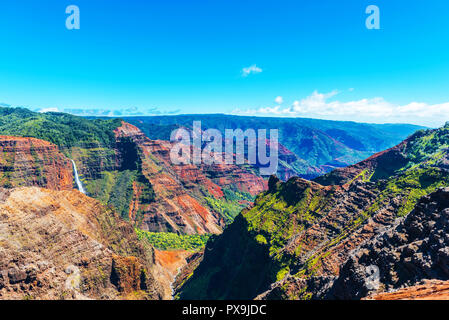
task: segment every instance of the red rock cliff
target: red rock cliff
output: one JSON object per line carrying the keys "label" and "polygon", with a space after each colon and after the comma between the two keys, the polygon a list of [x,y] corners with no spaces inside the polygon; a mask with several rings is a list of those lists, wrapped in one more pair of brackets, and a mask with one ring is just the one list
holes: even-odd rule
{"label": "red rock cliff", "polygon": [[[156,197],[155,201],[150,204],[142,205],[135,201],[131,204],[130,217],[134,221],[139,210],[144,213],[141,228],[153,231],[179,231],[183,233],[220,233],[224,223],[223,219],[220,214],[210,209],[205,201],[205,197],[211,196],[217,199],[224,198],[223,188],[232,185],[241,191],[255,195],[267,188],[267,183],[263,178],[259,177],[243,167],[232,165],[219,166],[193,165],[174,165],[170,159],[171,142],[150,140],[136,127],[123,121],[122,126],[114,130],[117,139],[130,138],[137,144],[141,152],[143,173],[151,184],[154,190]],[[139,199],[136,195],[133,199]],[[134,191],[138,193],[137,187]]]}
{"label": "red rock cliff", "polygon": [[37,186],[55,190],[69,190],[73,188],[73,175],[71,162],[59,151],[58,147],[46,141],[33,138],[25,138],[6,136],[0,136],[0,185],[4,187]]}

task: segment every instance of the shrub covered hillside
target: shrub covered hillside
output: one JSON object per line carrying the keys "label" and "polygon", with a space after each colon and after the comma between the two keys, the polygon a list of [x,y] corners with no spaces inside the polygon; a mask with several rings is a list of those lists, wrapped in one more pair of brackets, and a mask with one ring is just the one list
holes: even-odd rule
{"label": "shrub covered hillside", "polygon": [[22,108],[0,108],[0,134],[24,137],[32,137],[48,141],[57,145],[61,148],[70,148],[84,144],[95,143],[107,147],[113,147],[115,143],[115,137],[112,131],[122,123],[119,119],[103,120],[88,120],[84,118],[63,113],[38,113]]}
{"label": "shrub covered hillside", "polygon": [[174,233],[156,232],[149,232],[136,229],[135,230],[139,239],[139,240],[146,239],[150,243],[156,248],[162,250],[177,250],[179,249],[191,251],[197,251],[203,249],[208,240],[210,235],[205,234],[201,235],[196,234],[192,235],[179,235]]}
{"label": "shrub covered hillside", "polygon": [[419,131],[397,146],[350,167],[339,169],[313,182],[294,177],[284,184],[274,177],[270,178],[268,191],[257,196],[254,207],[242,212],[223,234],[210,240],[206,248],[203,261],[180,290],[179,295],[182,299],[252,299],[257,297],[272,299],[322,299],[338,274],[340,266],[346,262],[350,252],[374,237],[400,217],[405,216],[413,209],[420,198],[442,187],[449,186],[449,124],[440,129]]}

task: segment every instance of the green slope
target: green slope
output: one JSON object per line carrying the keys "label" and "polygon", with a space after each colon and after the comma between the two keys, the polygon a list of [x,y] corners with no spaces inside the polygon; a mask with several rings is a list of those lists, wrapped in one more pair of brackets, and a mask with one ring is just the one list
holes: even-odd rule
{"label": "green slope", "polygon": [[[317,183],[296,178],[283,183],[270,178],[270,190],[258,196],[253,207],[242,212],[223,234],[209,241],[206,248],[204,259],[178,293],[180,299],[252,299],[263,293],[267,298],[296,299],[307,299],[319,296],[327,278],[335,276],[335,271],[347,258],[350,251],[400,217],[406,215],[413,209],[419,198],[432,192],[441,187],[449,186],[449,124],[440,129],[420,131],[392,150],[360,163],[354,167],[339,169],[339,175],[345,186],[323,186]],[[401,157],[400,165],[387,161],[389,157]],[[322,178],[323,185],[332,176]],[[350,176],[343,179],[345,172]],[[269,288],[275,282],[275,288]]]}

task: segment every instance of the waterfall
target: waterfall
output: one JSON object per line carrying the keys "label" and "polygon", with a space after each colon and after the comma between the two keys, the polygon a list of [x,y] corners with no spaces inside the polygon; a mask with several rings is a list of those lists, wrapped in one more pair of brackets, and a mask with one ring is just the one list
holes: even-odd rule
{"label": "waterfall", "polygon": [[86,194],[86,193],[79,178],[76,165],[74,161],[74,160],[71,159],[71,160],[73,167],[74,175],[76,184],[77,184],[78,189],[81,193]]}

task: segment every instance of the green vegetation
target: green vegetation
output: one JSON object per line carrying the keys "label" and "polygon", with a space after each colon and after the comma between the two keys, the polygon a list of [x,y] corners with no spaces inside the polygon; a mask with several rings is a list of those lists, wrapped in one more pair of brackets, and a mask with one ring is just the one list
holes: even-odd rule
{"label": "green vegetation", "polygon": [[234,202],[235,201],[244,201],[253,202],[255,197],[248,193],[247,193],[240,191],[234,190],[230,188],[223,188],[223,192],[226,199],[226,200]]}
{"label": "green vegetation", "polygon": [[224,198],[216,198],[210,195],[205,196],[204,198],[211,209],[219,213],[225,220],[227,224],[231,223],[234,219],[242,210],[248,206],[248,204],[253,202],[255,197],[251,196],[250,194],[239,191],[232,190],[231,188],[223,188]]}
{"label": "green vegetation", "polygon": [[277,192],[273,193],[268,192],[259,196],[256,201],[255,206],[243,214],[248,223],[248,230],[257,235],[263,235],[269,247],[269,252],[272,257],[280,262],[285,261],[285,257],[278,255],[289,239],[311,225],[320,218],[325,215],[325,213],[332,205],[332,198],[334,190],[331,190],[326,193],[322,191],[315,191],[310,187],[304,187],[300,194],[294,193],[297,200],[291,201],[289,191],[296,187],[290,180],[289,182],[282,184]]}
{"label": "green vegetation", "polygon": [[121,172],[117,171],[105,171],[101,172],[101,178],[99,179],[83,181],[85,187],[87,192],[104,204],[112,205],[115,209],[123,218],[128,219],[129,202],[131,202],[133,193],[133,183],[136,178],[138,172],[134,171],[126,170]]}
{"label": "green vegetation", "polygon": [[88,194],[97,199],[104,204],[113,206],[116,211],[127,221],[129,218],[129,204],[131,203],[133,196],[133,187],[139,189],[139,202],[142,204],[147,204],[153,201],[155,196],[151,185],[139,171],[135,170],[127,170],[123,171],[103,171],[100,179],[88,180],[82,181]]}
{"label": "green vegetation", "polygon": [[89,120],[84,118],[62,113],[37,113],[21,108],[0,108],[0,134],[24,137],[32,137],[48,141],[54,143],[64,151],[64,149],[85,144],[92,143],[104,146],[112,147],[115,142],[115,138],[113,130],[121,125],[121,120],[117,119],[105,120]]}
{"label": "green vegetation", "polygon": [[139,240],[145,239],[155,247],[162,250],[170,250],[179,249],[192,251],[196,251],[200,250],[204,248],[210,236],[209,234],[197,235],[199,234],[189,235],[180,235],[173,233],[165,233],[163,232],[157,233],[145,231],[139,229],[135,229],[137,235]]}

